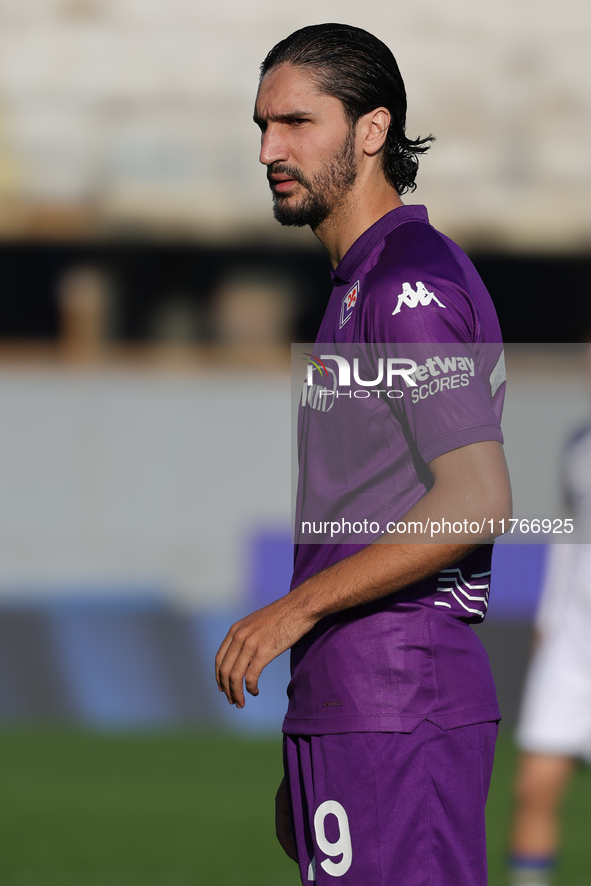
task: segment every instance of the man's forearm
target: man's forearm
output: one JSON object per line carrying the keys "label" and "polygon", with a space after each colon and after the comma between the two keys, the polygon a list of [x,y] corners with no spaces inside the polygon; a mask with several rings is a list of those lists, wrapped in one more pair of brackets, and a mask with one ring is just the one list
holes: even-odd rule
{"label": "man's forearm", "polygon": [[278,655],[290,648],[327,615],[383,597],[424,578],[457,561],[479,545],[451,544],[373,544],[311,577],[285,596],[240,620],[231,627],[216,656],[216,677],[220,690],[225,693],[230,703],[242,708],[245,704],[243,681],[251,694],[258,695],[258,679],[264,667]]}
{"label": "man's forearm", "polygon": [[478,544],[423,544],[401,543],[397,544],[373,544],[331,566],[308,579],[292,591],[288,598],[294,613],[300,614],[305,623],[316,622],[330,614],[381,598],[424,579],[461,559],[479,546]]}

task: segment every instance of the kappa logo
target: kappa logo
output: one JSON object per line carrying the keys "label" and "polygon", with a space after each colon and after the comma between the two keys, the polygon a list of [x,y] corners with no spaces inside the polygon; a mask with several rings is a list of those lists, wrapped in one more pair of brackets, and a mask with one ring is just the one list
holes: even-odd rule
{"label": "kappa logo", "polygon": [[341,304],[340,323],[339,327],[341,330],[348,321],[356,304],[360,290],[359,281],[357,281],[349,290],[344,297]]}
{"label": "kappa logo", "polygon": [[434,300],[441,308],[445,308],[433,292],[429,292],[421,281],[416,281],[416,291],[414,291],[408,282],[403,283],[402,288],[402,292],[398,296],[398,302],[396,308],[392,313],[393,316],[400,312],[403,304],[405,304],[410,308],[415,308],[420,304],[427,307]]}

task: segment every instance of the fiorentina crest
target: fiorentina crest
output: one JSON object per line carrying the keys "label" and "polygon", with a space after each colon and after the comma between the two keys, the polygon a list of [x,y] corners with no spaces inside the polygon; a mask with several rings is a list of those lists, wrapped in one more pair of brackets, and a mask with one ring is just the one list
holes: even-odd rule
{"label": "fiorentina crest", "polygon": [[353,310],[357,301],[360,289],[359,282],[358,280],[349,290],[344,297],[341,304],[340,323],[339,327],[341,330],[350,318]]}

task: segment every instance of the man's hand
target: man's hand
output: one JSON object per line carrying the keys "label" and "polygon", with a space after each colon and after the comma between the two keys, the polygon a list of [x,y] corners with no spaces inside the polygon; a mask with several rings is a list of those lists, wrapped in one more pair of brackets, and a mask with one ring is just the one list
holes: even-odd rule
{"label": "man's hand", "polygon": [[285,779],[283,779],[276,794],[275,803],[275,815],[276,835],[279,842],[285,852],[290,858],[296,862],[298,861],[296,844],[290,807]]}
{"label": "man's hand", "polygon": [[243,683],[251,695],[258,695],[258,679],[264,667],[275,658],[294,644],[313,627],[317,619],[307,616],[303,608],[298,606],[296,596],[288,595],[238,621],[231,627],[216,656],[216,678],[220,691],[225,693],[230,704],[236,704],[239,709],[245,706]]}

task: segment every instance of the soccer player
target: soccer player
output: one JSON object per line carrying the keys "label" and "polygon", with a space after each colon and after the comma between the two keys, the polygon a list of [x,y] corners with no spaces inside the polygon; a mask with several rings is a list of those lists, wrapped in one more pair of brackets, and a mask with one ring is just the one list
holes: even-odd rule
{"label": "soccer player", "polygon": [[517,743],[521,750],[515,781],[515,811],[511,837],[511,886],[548,886],[552,882],[560,840],[560,804],[578,762],[582,760],[591,763],[591,555],[591,473],[591,425],[586,425],[567,443],[563,473],[565,497],[573,514],[578,544],[555,544],[550,548],[539,610],[536,619],[536,644],[527,676],[517,732]]}
{"label": "soccer player", "polygon": [[[343,434],[327,453],[316,447],[321,419],[337,412],[301,406],[299,508],[307,479],[328,507],[369,485],[396,521],[466,520],[484,526],[481,533],[445,537],[445,543],[419,544],[412,535],[383,536],[369,544],[297,544],[291,593],[232,625],[216,656],[216,678],[229,703],[244,707],[244,689],[256,696],[259,673],[275,656],[292,647],[292,676],[284,734],[285,777],[276,799],[278,838],[288,855],[298,862],[302,884],[336,882],[358,886],[483,885],[486,881],[484,811],[500,714],[487,656],[469,623],[482,620],[487,605],[491,552],[490,538],[510,513],[510,492],[499,425],[504,389],[504,369],[500,331],[492,303],[474,268],[459,248],[430,226],[425,208],[403,204],[400,195],[413,188],[420,154],[427,150],[429,139],[410,140],[405,136],[406,93],[395,59],[385,44],[365,31],[344,25],[324,24],[300,29],[273,48],[262,65],[254,118],[261,131],[261,162],[266,166],[277,220],[284,225],[310,225],[332,261],[334,289],[317,340],[336,343],[419,343],[426,360],[415,370],[422,383],[416,413],[408,395],[393,409],[382,399],[372,397],[363,434]],[[455,356],[443,361],[441,341],[463,353],[472,342],[474,356],[463,388]]]}

